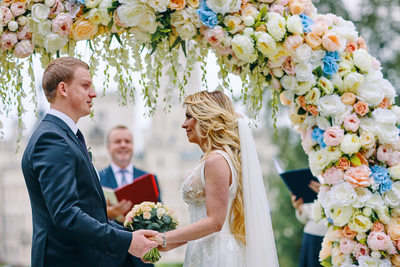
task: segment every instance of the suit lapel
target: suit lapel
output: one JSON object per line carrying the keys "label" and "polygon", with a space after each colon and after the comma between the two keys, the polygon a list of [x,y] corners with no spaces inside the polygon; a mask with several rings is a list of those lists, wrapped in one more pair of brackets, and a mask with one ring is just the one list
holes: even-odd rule
{"label": "suit lapel", "polygon": [[106,170],[107,185],[111,188],[114,189],[118,187],[118,185],[113,171],[110,165]]}

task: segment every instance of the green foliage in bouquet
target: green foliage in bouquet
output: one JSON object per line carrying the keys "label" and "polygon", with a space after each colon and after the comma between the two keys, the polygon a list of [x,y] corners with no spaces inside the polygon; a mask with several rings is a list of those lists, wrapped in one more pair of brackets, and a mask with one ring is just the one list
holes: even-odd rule
{"label": "green foliage in bouquet", "polygon": [[[132,231],[143,229],[154,230],[154,231],[163,232],[169,231],[175,229],[178,223],[175,215],[173,211],[165,206],[159,202],[157,204],[153,202],[141,202],[143,203],[134,206],[131,211],[127,214],[125,219],[124,226]],[[161,256],[157,248],[154,248],[143,257],[144,260],[154,263],[160,260]]]}

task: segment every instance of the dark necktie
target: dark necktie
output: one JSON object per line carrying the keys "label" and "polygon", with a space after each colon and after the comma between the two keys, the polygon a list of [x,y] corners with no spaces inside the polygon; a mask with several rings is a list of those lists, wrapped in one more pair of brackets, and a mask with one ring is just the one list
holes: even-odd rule
{"label": "dark necktie", "polygon": [[83,136],[83,135],[79,129],[78,130],[76,135],[78,139],[81,146],[85,152],[89,160],[91,160],[91,158],[88,152],[84,137]]}
{"label": "dark necktie", "polygon": [[127,184],[128,182],[126,175],[125,175],[128,171],[125,169],[120,169],[120,171],[119,171],[121,174],[121,186],[123,186]]}

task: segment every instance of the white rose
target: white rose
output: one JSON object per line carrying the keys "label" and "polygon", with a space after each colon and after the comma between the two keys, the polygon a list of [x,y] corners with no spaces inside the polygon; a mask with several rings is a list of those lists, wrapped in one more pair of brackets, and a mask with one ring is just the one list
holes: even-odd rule
{"label": "white rose", "polygon": [[388,109],[376,108],[372,113],[372,117],[378,122],[383,124],[387,124],[392,125],[396,124],[397,120],[397,119],[396,115],[391,111],[393,110]]}
{"label": "white rose", "polygon": [[396,106],[392,106],[390,109],[395,115],[397,119],[396,123],[399,124],[400,124],[400,107],[395,105]]}
{"label": "white rose", "polygon": [[37,22],[41,22],[47,19],[50,13],[50,7],[47,6],[43,4],[34,4],[32,7],[31,12],[32,18]]}
{"label": "white rose", "polygon": [[325,57],[326,53],[326,51],[322,49],[319,49],[315,50],[311,50],[311,57],[309,59],[310,62],[314,63],[321,64],[322,59]]}
{"label": "white rose", "polygon": [[399,137],[399,128],[398,128],[394,125],[382,124],[380,124],[377,126],[379,130],[377,133],[378,139],[381,144],[391,144],[397,142]]}
{"label": "white rose", "polygon": [[275,68],[272,70],[273,76],[274,74],[274,79],[283,77],[284,73],[284,71],[280,68]]}
{"label": "white rose", "polygon": [[68,41],[68,37],[63,37],[57,34],[53,33],[49,33],[46,37],[43,45],[47,52],[52,53],[54,53],[61,49],[66,45]]}
{"label": "white rose", "polygon": [[300,82],[299,81],[295,87],[294,92],[299,95],[304,95],[307,93],[314,87],[315,83],[315,78],[313,74],[310,79],[310,81]]}
{"label": "white rose", "polygon": [[362,212],[364,216],[369,217],[372,215],[372,209],[368,207],[364,207],[366,208],[363,208]]}
{"label": "white rose", "polygon": [[325,130],[330,127],[331,127],[331,123],[330,122],[327,118],[319,116],[316,118],[316,122],[319,128],[323,130]]}
{"label": "white rose", "polygon": [[170,0],[140,0],[145,3],[146,3],[151,7],[157,12],[165,12],[169,6]]}
{"label": "white rose", "polygon": [[340,149],[346,154],[352,154],[356,153],[360,150],[361,146],[361,142],[358,136],[354,134],[345,134],[340,145]]}
{"label": "white rose", "polygon": [[308,62],[310,57],[312,53],[312,51],[311,47],[306,44],[301,44],[295,51],[295,52],[292,57],[295,62]]}
{"label": "white rose", "polygon": [[196,10],[190,7],[188,7],[184,10],[186,10],[188,15],[190,19],[190,20],[196,28],[200,28],[203,24],[201,20],[199,15]]}
{"label": "white rose", "polygon": [[298,63],[295,67],[296,77],[298,81],[303,82],[309,81],[312,80],[313,76],[312,71],[312,67],[310,63]]}
{"label": "white rose", "polygon": [[[25,26],[28,22],[28,20],[26,16],[22,16],[18,17],[17,21],[20,26]],[[1,13],[0,15],[1,17]]]}
{"label": "white rose", "polygon": [[116,10],[118,15],[119,20],[128,27],[139,26],[141,26],[144,14],[148,12],[152,12],[146,5],[138,2],[132,2],[134,3],[120,5]]}
{"label": "white rose", "polygon": [[333,85],[330,80],[323,76],[321,77],[320,77],[317,84],[325,93],[325,94],[329,95],[333,93],[334,89]]}
{"label": "white rose", "polygon": [[195,27],[191,22],[188,22],[183,25],[176,28],[177,33],[178,33],[181,38],[187,40],[192,38],[196,35],[197,31]]}
{"label": "white rose", "polygon": [[346,109],[345,105],[341,102],[341,98],[337,95],[336,94],[332,95],[328,95],[321,97],[319,101],[318,108],[319,112],[321,112],[321,116],[329,117],[330,116],[334,116],[339,113],[343,113]]}
{"label": "white rose", "polygon": [[389,168],[388,169],[390,175],[393,180],[400,180],[400,164],[398,164]]}
{"label": "white rose", "polygon": [[340,89],[338,90],[342,92],[342,88],[344,87],[344,83],[342,77],[340,75],[336,74],[334,74],[333,76],[332,74],[331,81],[335,88]]}
{"label": "white rose", "polygon": [[380,193],[376,193],[367,201],[366,206],[367,206],[375,210],[375,209],[379,208],[379,207],[384,205],[384,202],[382,198],[379,194]]}
{"label": "white rose", "polygon": [[[306,128],[315,126],[317,124],[316,122],[316,118],[314,116],[310,116],[310,115],[306,117],[303,123],[304,123],[304,127],[306,127]],[[304,146],[304,142],[308,142],[303,140],[302,143]],[[311,148],[314,145],[311,145],[310,150]],[[307,152],[307,149],[306,150]]]}
{"label": "white rose", "polygon": [[349,183],[345,182],[339,184],[333,185],[329,193],[332,197],[333,201],[336,207],[340,207],[349,206],[353,204],[357,199],[357,194],[355,190]]}
{"label": "white rose", "polygon": [[13,21],[13,20],[8,23],[8,29],[12,32],[16,32],[14,31],[18,30],[19,26],[17,21]]}
{"label": "white rose", "polygon": [[229,28],[227,29],[229,33],[234,34],[240,30],[240,28],[242,20],[240,17],[236,16],[233,16],[229,15],[224,17],[224,24]]}
{"label": "white rose", "polygon": [[351,92],[356,93],[359,87],[363,84],[364,78],[365,77],[361,74],[354,72],[352,72],[345,76],[344,80],[343,89],[344,87],[344,92]]}
{"label": "white rose", "polygon": [[45,36],[50,33],[51,33],[52,29],[52,23],[48,20],[44,20],[46,21],[43,21],[39,23],[38,24],[38,33],[43,36]]}
{"label": "white rose", "polygon": [[361,118],[360,121],[361,121],[360,126],[361,129],[365,131],[367,131],[374,135],[378,134],[377,133],[377,123],[374,119],[370,118]]}
{"label": "white rose", "polygon": [[389,190],[384,193],[383,198],[385,202],[389,207],[394,208],[399,206],[400,204],[400,196],[393,191],[393,190]]}
{"label": "white rose", "polygon": [[135,39],[136,40],[140,41],[142,43],[149,43],[151,40],[151,35],[143,32],[144,31],[136,27],[133,27],[128,31],[133,34]]}
{"label": "white rose", "polygon": [[152,34],[156,32],[158,26],[158,22],[156,21],[156,17],[154,13],[152,11],[148,10],[147,11],[143,11],[143,13],[141,17],[141,21],[139,25],[139,28],[143,29],[146,32],[150,34]]}
{"label": "white rose", "polygon": [[45,0],[44,2],[46,6],[51,7],[53,7],[56,2],[55,0]]}
{"label": "white rose", "polygon": [[360,213],[356,214],[354,214],[350,221],[348,225],[352,230],[357,232],[360,233],[364,233],[371,229],[373,225],[373,224],[369,218]]}
{"label": "white rose", "polygon": [[171,25],[175,26],[173,27],[178,27],[185,24],[190,18],[188,12],[186,12],[186,9],[182,9],[184,10],[178,10],[172,13],[171,16]]}
{"label": "white rose", "polygon": [[353,110],[353,107],[349,105],[345,105],[345,109],[343,110],[338,111],[338,112],[333,118],[332,124],[335,126],[341,126],[343,123],[345,118],[349,115],[350,115]]}
{"label": "white rose", "polygon": [[323,149],[326,157],[326,160],[330,162],[336,162],[342,155],[342,153],[338,147],[327,147]]}
{"label": "white rose", "polygon": [[241,4],[242,3],[241,0],[207,0],[207,5],[210,9],[216,13],[222,14],[229,13],[234,13],[240,10]]}
{"label": "white rose", "polygon": [[371,132],[367,131],[362,131],[360,138],[361,143],[362,147],[369,149],[373,148],[375,144],[375,137]]}
{"label": "white rose", "polygon": [[164,208],[158,208],[157,211],[157,215],[158,219],[161,219],[162,217],[165,213],[166,212]]}
{"label": "white rose", "polygon": [[246,27],[243,31],[243,35],[245,35],[251,38],[251,37],[254,33],[254,29],[251,27]]}
{"label": "white rose", "polygon": [[339,64],[339,66],[337,74],[341,76],[342,77],[352,72],[353,67],[354,67],[353,63],[348,60],[343,59]]}
{"label": "white rose", "polygon": [[253,16],[246,16],[243,20],[244,25],[248,27],[252,26],[255,22],[255,20]]}
{"label": "white rose", "polygon": [[[310,151],[309,156],[309,158],[310,168],[314,176],[316,177],[321,174],[323,170],[330,162],[326,160],[326,158],[323,150],[319,150],[317,151]],[[321,202],[322,204],[324,203],[322,202]]]}
{"label": "white rose", "polygon": [[361,70],[364,72],[368,72],[371,69],[372,65],[372,58],[371,56],[366,50],[362,49],[358,49],[354,51],[353,56],[353,61],[356,66]]}
{"label": "white rose", "polygon": [[380,221],[384,224],[388,224],[390,220],[390,216],[388,207],[384,205],[383,205],[374,210],[378,213],[377,214]]}
{"label": "white rose", "polygon": [[354,204],[353,202],[353,207],[357,208],[361,208],[365,206],[366,202],[370,200],[372,196],[372,194],[370,190],[366,188],[361,187],[357,187],[355,188],[356,196]]}
{"label": "white rose", "polygon": [[245,62],[250,62],[248,63],[254,62],[257,58],[257,56],[255,52],[253,40],[249,37],[245,35],[235,35],[232,40],[232,49],[237,57],[241,60]]}
{"label": "white rose", "polygon": [[384,95],[383,91],[375,89],[380,87],[375,85],[377,84],[369,83],[368,79],[366,79],[363,84],[363,85],[358,88],[357,93],[359,99],[365,102],[370,105],[376,106],[380,104],[384,97]]}
{"label": "white rose", "polygon": [[312,219],[316,222],[317,222],[323,219],[325,216],[324,212],[322,207],[318,201],[319,200],[315,200],[313,204],[312,205]]}
{"label": "white rose", "polygon": [[257,48],[264,56],[269,57],[274,54],[276,53],[276,43],[274,39],[268,33],[264,32],[256,32],[255,35],[257,44]]}
{"label": "white rose", "polygon": [[98,6],[100,4],[101,0],[85,0],[85,6],[88,8],[94,8]]}
{"label": "white rose", "polygon": [[319,99],[321,95],[319,88],[315,87],[314,87],[305,95],[305,99],[307,104],[311,104],[315,105],[317,104]]}
{"label": "white rose", "polygon": [[288,31],[294,34],[303,34],[303,27],[302,22],[300,16],[296,15],[292,15],[294,16],[289,17],[287,21],[287,27]]}
{"label": "white rose", "polygon": [[385,97],[387,97],[392,104],[396,95],[396,91],[393,86],[388,80],[384,79],[383,78],[379,84],[379,88],[383,91]]}
{"label": "white rose", "polygon": [[334,209],[331,215],[331,219],[333,220],[333,224],[336,226],[340,226],[341,227],[347,224],[352,216],[354,212],[354,211],[353,207],[349,206],[345,206],[347,207],[338,207]]}
{"label": "white rose", "polygon": [[286,21],[284,17],[283,17],[279,14],[275,12],[269,12],[268,14],[267,27],[268,31],[271,35],[276,41],[281,41],[284,37],[286,33]]}
{"label": "white rose", "polygon": [[280,81],[283,88],[287,90],[294,91],[295,87],[296,89],[297,82],[296,78],[294,76],[286,75],[282,77]]}
{"label": "white rose", "polygon": [[100,13],[100,18],[101,24],[106,25],[108,25],[112,18],[108,12],[108,7],[109,9],[112,5],[112,1],[110,0],[105,0],[101,1],[98,7],[98,9]]}
{"label": "white rose", "polygon": [[332,31],[336,33],[339,37],[341,37],[345,39],[349,42],[354,42],[358,38],[358,34],[354,27],[352,28],[344,26],[337,26],[332,29]]}

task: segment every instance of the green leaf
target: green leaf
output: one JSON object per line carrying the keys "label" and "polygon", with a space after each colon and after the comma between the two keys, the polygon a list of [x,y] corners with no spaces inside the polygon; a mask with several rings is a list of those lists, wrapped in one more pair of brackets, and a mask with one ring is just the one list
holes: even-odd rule
{"label": "green leaf", "polygon": [[303,115],[307,113],[306,109],[305,111],[302,107],[300,107],[297,112],[298,115]]}
{"label": "green leaf", "polygon": [[319,77],[322,77],[324,74],[323,70],[321,66],[317,67],[319,68],[314,69],[312,73]]}
{"label": "green leaf", "polygon": [[162,219],[164,223],[169,224],[172,222],[172,218],[171,217],[167,215],[163,215]]}
{"label": "green leaf", "polygon": [[331,261],[331,257],[327,257],[329,258],[325,258],[321,263],[320,262],[321,266],[325,267],[329,267],[333,266],[332,262]]}
{"label": "green leaf", "polygon": [[159,231],[160,229],[160,225],[158,223],[154,222],[152,223],[150,223],[147,227],[147,229],[152,230]]}
{"label": "green leaf", "polygon": [[170,48],[170,51],[178,45],[181,41],[182,40],[181,37],[177,37],[177,38],[174,42]]}
{"label": "green leaf", "polygon": [[184,54],[185,56],[186,57],[187,57],[186,48],[186,44],[185,40],[182,40],[181,42],[181,46]]}
{"label": "green leaf", "polygon": [[107,8],[107,12],[109,13],[113,13],[120,5],[119,1],[113,1],[111,7]]}

